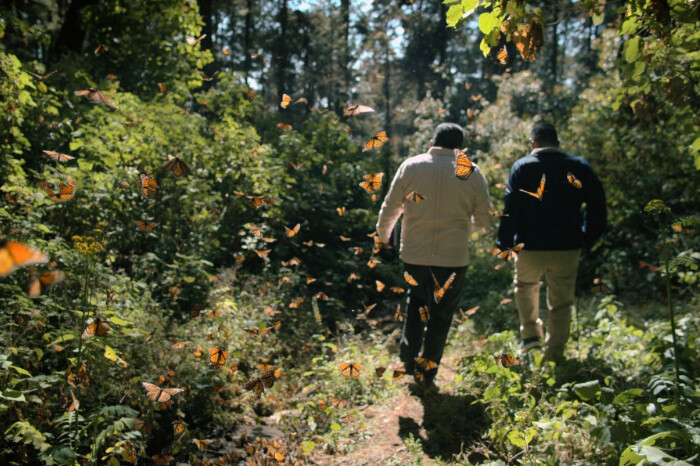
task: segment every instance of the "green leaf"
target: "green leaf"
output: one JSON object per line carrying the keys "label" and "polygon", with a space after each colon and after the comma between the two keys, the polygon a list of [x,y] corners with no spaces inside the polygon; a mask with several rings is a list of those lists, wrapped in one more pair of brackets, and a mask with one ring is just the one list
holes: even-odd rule
{"label": "green leaf", "polygon": [[24,375],[28,377],[31,377],[31,374],[26,370],[20,367],[12,365],[11,368],[21,375]]}
{"label": "green leaf", "polygon": [[480,42],[480,49],[485,57],[489,55],[491,48],[485,39],[484,37]]}
{"label": "green leaf", "polygon": [[593,25],[598,26],[602,24],[604,20],[604,12],[596,12],[591,16]]}
{"label": "green leaf", "polygon": [[116,325],[121,326],[133,325],[133,322],[114,316],[109,317],[109,322]]}
{"label": "green leaf", "polygon": [[462,9],[461,5],[458,4],[450,6],[446,14],[446,21],[449,27],[455,27],[462,18]]}
{"label": "green leaf", "polygon": [[580,398],[585,401],[589,400],[594,399],[601,388],[600,384],[598,380],[594,380],[586,382],[573,385],[573,390],[576,394]]}
{"label": "green leaf", "polygon": [[185,282],[190,284],[195,282],[196,278],[192,276],[187,276],[183,277],[183,279]]}
{"label": "green leaf", "polygon": [[83,159],[79,159],[78,162],[79,168],[83,171],[89,172],[92,171],[94,164],[93,162]]}
{"label": "green leaf", "polygon": [[84,141],[79,139],[78,139],[70,142],[69,147],[71,151],[74,151],[78,149],[84,145]]}
{"label": "green leaf", "polygon": [[15,390],[7,389],[9,390],[4,390],[0,391],[0,398],[8,400],[21,402],[25,402],[26,400],[23,393],[19,391]]}
{"label": "green leaf", "polygon": [[624,53],[625,59],[628,63],[632,63],[638,59],[639,55],[640,37],[636,36],[630,39],[625,43],[624,48]]}
{"label": "green leaf", "polygon": [[500,26],[501,20],[496,15],[492,13],[487,12],[483,13],[479,16],[479,28],[484,35],[489,34],[493,30]]}
{"label": "green leaf", "polygon": [[511,444],[519,448],[525,448],[527,444],[525,440],[525,436],[523,432],[516,428],[510,430],[507,437]]}
{"label": "green leaf", "polygon": [[64,334],[59,337],[46,345],[48,347],[52,347],[55,345],[59,345],[63,344],[68,341],[72,340],[76,338],[76,334]]}
{"label": "green leaf", "polygon": [[302,448],[302,452],[306,455],[310,454],[313,449],[314,449],[316,444],[313,441],[309,440],[310,441],[305,441],[301,443]]}
{"label": "green leaf", "polygon": [[341,430],[341,426],[337,423],[333,423],[330,425],[330,429],[335,432],[339,431]]}
{"label": "green leaf", "polygon": [[626,466],[635,465],[641,462],[645,459],[639,455],[632,450],[632,446],[628,446],[623,452],[620,457],[619,462],[619,466]]}
{"label": "green leaf", "polygon": [[612,403],[619,404],[624,404],[633,399],[642,395],[643,394],[643,390],[639,388],[634,388],[622,392],[615,396]]}

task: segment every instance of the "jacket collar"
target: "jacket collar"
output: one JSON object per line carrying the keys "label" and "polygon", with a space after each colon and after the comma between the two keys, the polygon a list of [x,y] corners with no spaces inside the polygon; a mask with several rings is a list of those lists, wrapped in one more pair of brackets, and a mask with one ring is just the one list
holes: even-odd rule
{"label": "jacket collar", "polygon": [[553,146],[549,146],[547,147],[543,147],[532,150],[531,154],[529,155],[535,155],[541,152],[554,152],[565,153],[559,147]]}
{"label": "jacket collar", "polygon": [[428,154],[433,155],[443,155],[454,156],[454,151],[453,149],[449,149],[437,146],[433,146],[428,149]]}

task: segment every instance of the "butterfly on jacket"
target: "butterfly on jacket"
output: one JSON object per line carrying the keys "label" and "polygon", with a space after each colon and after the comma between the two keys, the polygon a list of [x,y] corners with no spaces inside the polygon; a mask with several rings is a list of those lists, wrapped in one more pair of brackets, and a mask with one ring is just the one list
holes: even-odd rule
{"label": "butterfly on jacket", "polygon": [[0,276],[4,276],[10,274],[16,267],[28,266],[38,264],[42,264],[48,262],[48,257],[42,253],[27,246],[21,243],[0,238]]}
{"label": "butterfly on jacket", "polygon": [[420,306],[419,309],[420,318],[423,323],[427,322],[430,320],[430,316],[429,309],[427,306]]}
{"label": "butterfly on jacket", "polygon": [[545,188],[546,178],[546,174],[543,173],[541,177],[540,183],[536,191],[535,192],[531,192],[523,189],[518,189],[522,192],[528,194],[541,201],[542,199]]}
{"label": "butterfly on jacket", "polygon": [[578,189],[582,189],[582,182],[578,179],[570,172],[568,172],[567,175],[567,181],[573,186]]}
{"label": "butterfly on jacket", "polygon": [[410,202],[419,202],[426,199],[423,195],[415,191],[411,191],[406,197],[406,199]]}
{"label": "butterfly on jacket", "polygon": [[459,179],[463,180],[467,180],[472,173],[474,169],[474,165],[473,163],[466,154],[466,151],[462,151],[458,149],[454,150],[455,155],[455,159],[453,163],[455,170],[454,175]]}

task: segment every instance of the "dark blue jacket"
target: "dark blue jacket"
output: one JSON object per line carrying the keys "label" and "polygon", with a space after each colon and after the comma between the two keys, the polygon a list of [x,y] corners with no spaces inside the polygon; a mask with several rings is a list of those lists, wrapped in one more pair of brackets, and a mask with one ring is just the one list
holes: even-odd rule
{"label": "dark blue jacket", "polygon": [[[515,244],[524,243],[524,250],[569,250],[592,246],[600,238],[606,227],[606,208],[604,191],[599,180],[586,160],[581,157],[568,154],[555,147],[534,150],[530,155],[518,160],[512,167],[505,193],[505,205],[498,232],[497,245],[502,250],[510,248]],[[541,180],[542,174],[546,175],[545,189],[540,200],[522,191],[537,192]],[[569,172],[581,182],[581,189],[572,185],[566,177]]]}

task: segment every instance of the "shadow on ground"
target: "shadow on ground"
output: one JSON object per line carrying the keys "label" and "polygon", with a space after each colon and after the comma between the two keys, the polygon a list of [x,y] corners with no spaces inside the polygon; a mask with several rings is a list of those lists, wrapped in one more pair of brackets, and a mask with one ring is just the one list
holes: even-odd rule
{"label": "shadow on ground", "polygon": [[[411,436],[416,440],[420,439],[424,453],[433,458],[449,461],[453,456],[470,449],[471,445],[478,442],[491,423],[485,413],[484,408],[480,403],[474,403],[476,398],[469,396],[458,396],[450,394],[435,392],[422,392],[417,386],[413,386],[410,391],[419,398],[423,406],[424,414],[422,425],[418,425],[414,419],[406,417],[399,417],[398,435],[405,440]],[[469,459],[470,463],[479,462],[480,458],[476,458],[472,455]],[[424,435],[420,434],[424,429]]]}

